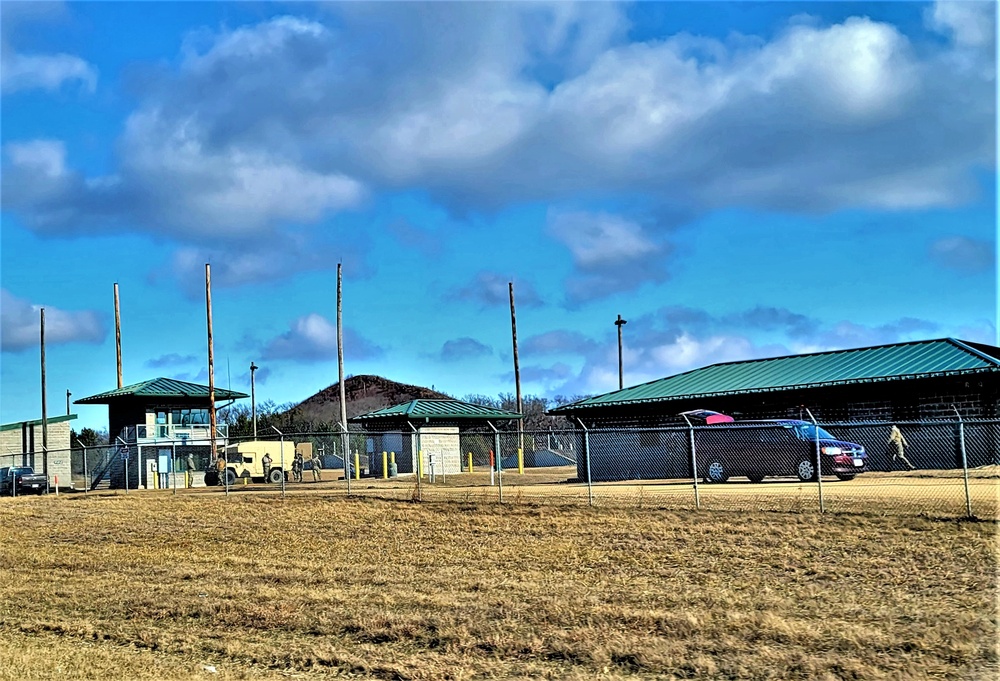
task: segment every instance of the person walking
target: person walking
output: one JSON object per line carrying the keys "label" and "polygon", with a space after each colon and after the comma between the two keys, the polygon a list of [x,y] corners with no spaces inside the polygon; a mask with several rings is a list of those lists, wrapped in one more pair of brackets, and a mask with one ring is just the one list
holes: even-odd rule
{"label": "person walking", "polygon": [[311,457],[311,469],[314,482],[318,482],[322,480],[322,471],[323,467],[322,458],[319,454],[313,454]]}
{"label": "person walking", "polygon": [[217,459],[216,464],[216,469],[220,485],[225,485],[226,465],[226,460],[222,454],[220,454]]}
{"label": "person walking", "polygon": [[894,462],[898,459],[902,461],[910,470],[914,470],[915,466],[910,462],[905,453],[905,448],[908,447],[908,443],[900,430],[896,425],[892,425],[890,432],[888,443],[892,446],[892,459]]}
{"label": "person walking", "polygon": [[266,451],[261,461],[263,469],[263,474],[265,482],[268,482],[270,478],[270,473],[272,465],[272,459],[269,454]]}
{"label": "person walking", "polygon": [[300,451],[296,451],[293,460],[293,480],[297,482],[303,482],[303,475],[304,459],[302,454]]}
{"label": "person walking", "polygon": [[196,466],[195,460],[192,453],[189,452],[186,456],[185,462],[186,464],[186,488],[193,488],[193,477]]}

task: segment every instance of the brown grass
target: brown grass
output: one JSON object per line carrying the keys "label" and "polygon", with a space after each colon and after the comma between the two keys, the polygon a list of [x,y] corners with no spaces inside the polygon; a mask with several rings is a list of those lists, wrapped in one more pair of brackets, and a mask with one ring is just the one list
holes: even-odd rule
{"label": "brown grass", "polygon": [[132,494],[0,499],[0,678],[240,679],[334,675],[398,679],[542,678],[827,679],[992,679],[998,674],[996,523],[841,515],[686,512],[345,500],[313,495],[276,496]]}

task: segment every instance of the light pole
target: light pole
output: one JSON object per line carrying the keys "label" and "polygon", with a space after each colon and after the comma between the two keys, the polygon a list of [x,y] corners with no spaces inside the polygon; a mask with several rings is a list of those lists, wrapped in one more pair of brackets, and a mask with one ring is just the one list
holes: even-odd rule
{"label": "light pole", "polygon": [[257,424],[255,402],[255,372],[258,368],[252,360],[250,367],[251,379],[251,399],[252,409],[253,439],[257,440]]}
{"label": "light pole", "polygon": [[628,322],[622,318],[620,313],[614,323],[617,327],[618,341],[619,389],[623,389],[623,377],[622,332],[622,327]]}
{"label": "light pole", "polygon": [[283,499],[285,496],[285,480],[284,457],[283,437],[283,433],[271,424],[270,428],[279,434],[279,439],[281,470],[281,493]]}

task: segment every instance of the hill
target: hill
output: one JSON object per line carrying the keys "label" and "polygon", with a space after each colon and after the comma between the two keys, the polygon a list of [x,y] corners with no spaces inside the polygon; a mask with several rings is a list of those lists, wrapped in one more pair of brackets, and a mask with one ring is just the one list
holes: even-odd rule
{"label": "hill", "polygon": [[[451,396],[424,387],[400,383],[375,375],[357,375],[345,379],[346,412],[348,419],[367,412],[416,399],[447,398]],[[334,423],[339,421],[340,406],[339,393],[339,383],[334,383],[298,404],[289,410],[288,414],[297,420],[308,421],[315,423]]]}

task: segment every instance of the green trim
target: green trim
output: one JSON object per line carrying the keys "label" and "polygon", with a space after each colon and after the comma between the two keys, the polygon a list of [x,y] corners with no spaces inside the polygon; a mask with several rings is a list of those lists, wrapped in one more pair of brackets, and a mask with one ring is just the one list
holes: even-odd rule
{"label": "green trim", "polygon": [[[0,425],[0,431],[7,431],[20,429],[25,425],[34,426],[42,424],[42,419],[35,420],[18,422]],[[54,417],[50,417],[46,419],[48,424],[59,423],[77,419],[79,415],[73,414]]]}
{"label": "green trim", "polygon": [[639,405],[714,397],[766,393],[823,387],[1000,372],[1000,348],[945,338],[932,340],[716,364],[586,399],[549,410],[549,414],[569,414],[614,406]]}
{"label": "green trim", "polygon": [[512,420],[521,419],[522,415],[515,413],[451,399],[418,399],[412,401],[373,411],[348,419],[352,422],[369,421],[379,419],[402,419],[415,421],[468,419],[483,420]]}
{"label": "green trim", "polygon": [[[203,399],[208,400],[209,396],[209,386],[160,377],[76,400],[73,404],[106,404],[123,399],[140,397],[148,398]],[[229,400],[250,397],[247,394],[215,387],[214,391],[216,400]]]}

